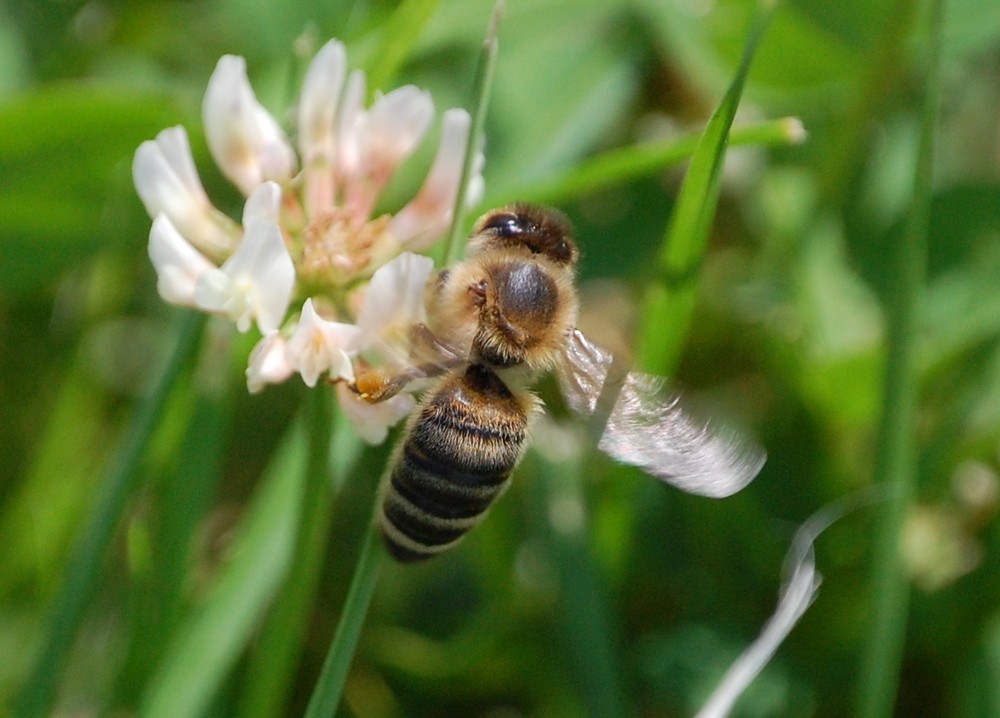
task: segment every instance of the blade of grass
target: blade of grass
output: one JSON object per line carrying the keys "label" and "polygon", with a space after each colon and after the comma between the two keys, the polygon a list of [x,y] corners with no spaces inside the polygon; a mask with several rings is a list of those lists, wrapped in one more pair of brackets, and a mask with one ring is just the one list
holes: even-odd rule
{"label": "blade of grass", "polygon": [[[692,133],[665,141],[638,144],[612,150],[580,163],[563,173],[539,182],[519,186],[514,193],[508,190],[493,194],[482,203],[483,207],[501,206],[522,197],[530,197],[533,201],[548,204],[559,204],[599,190],[658,173],[691,157],[698,145],[702,133]],[[805,133],[800,121],[792,116],[733,129],[729,139],[729,145],[779,146],[799,143],[804,139]]]}
{"label": "blade of grass", "polygon": [[459,187],[454,206],[452,223],[444,247],[445,266],[449,266],[460,260],[464,256],[465,244],[463,239],[468,187],[482,140],[487,109],[494,76],[498,49],[498,33],[500,20],[504,9],[504,0],[499,0],[494,6],[478,61],[473,88],[475,101],[465,153],[465,157]]}
{"label": "blade of grass", "polygon": [[884,11],[879,36],[870,43],[870,57],[862,64],[865,74],[860,79],[857,97],[831,129],[835,133],[824,145],[827,149],[819,159],[821,164],[817,173],[821,183],[821,190],[830,205],[841,205],[851,194],[857,178],[858,157],[866,155],[870,148],[873,131],[892,102],[894,91],[906,78],[905,58],[921,0],[894,0]]}
{"label": "blade of grass", "polygon": [[[118,678],[114,705],[135,708],[145,687],[145,682],[163,658],[164,651],[183,617],[186,594],[197,536],[217,488],[231,406],[229,389],[230,381],[197,382],[199,389],[182,439],[170,453],[164,478],[153,489],[156,509],[145,525],[150,534],[149,552],[140,560],[131,562],[131,617],[129,654]],[[228,352],[223,351],[211,359],[222,376],[226,376]],[[205,376],[203,366],[196,376]]]}
{"label": "blade of grass", "polygon": [[170,392],[182,372],[190,363],[194,355],[205,319],[203,315],[187,312],[178,315],[174,347],[168,360],[151,390],[137,408],[123,434],[119,446],[85,521],[75,548],[67,564],[65,582],[56,597],[48,623],[48,634],[34,669],[22,691],[17,709],[19,717],[31,718],[50,714],[67,654],[98,581],[102,560],[118,526],[128,500],[139,477],[139,463],[156,428]]}
{"label": "blade of grass", "polygon": [[389,86],[399,68],[410,55],[413,46],[427,22],[438,8],[441,0],[404,0],[396,8],[385,25],[378,52],[374,54],[374,60],[367,72],[369,91],[373,92]]}
{"label": "blade of grass", "polygon": [[693,155],[665,236],[659,260],[659,278],[650,284],[645,300],[637,359],[639,366],[652,373],[670,374],[678,361],[682,344],[689,325],[696,296],[698,269],[703,258],[720,191],[723,163],[732,124],[755,52],[773,14],[777,2],[762,2],[756,7],[736,75],[719,106],[713,114]]}
{"label": "blade of grass", "polygon": [[383,552],[380,546],[375,520],[368,523],[357,565],[333,641],[322,666],[318,680],[305,714],[305,718],[321,718],[334,716],[339,705],[344,685],[360,636],[361,631],[374,591]]}
{"label": "blade of grass", "polygon": [[918,389],[917,350],[918,301],[927,275],[929,213],[932,193],[933,159],[941,91],[941,50],[943,30],[943,0],[928,0],[925,44],[927,68],[912,198],[905,234],[897,245],[895,281],[889,302],[887,321],[887,358],[882,411],[874,470],[876,485],[886,488],[889,500],[881,517],[874,550],[872,588],[874,605],[859,687],[859,715],[868,718],[891,716],[894,708],[904,648],[909,599],[909,586],[899,549],[900,534],[915,493],[917,445],[915,435]]}
{"label": "blade of grass", "polygon": [[558,614],[562,637],[560,649],[565,649],[564,664],[581,700],[584,715],[611,717],[629,715],[616,648],[620,642],[613,624],[613,613],[589,544],[583,484],[584,459],[580,451],[581,441],[567,429],[552,424],[538,427],[538,448],[528,460],[538,462],[538,469],[531,472],[536,480],[531,482],[541,514],[547,518],[545,536],[559,590]]}
{"label": "blade of grass", "polygon": [[0,508],[0,575],[7,579],[0,591],[0,603],[4,602],[16,586],[36,584],[42,593],[60,579],[65,552],[85,511],[87,502],[107,460],[103,451],[94,451],[101,443],[109,427],[111,411],[107,395],[93,386],[83,361],[79,359],[61,370],[61,384],[45,427],[32,451],[32,463],[18,489],[5,497]]}
{"label": "blade of grass", "polygon": [[269,466],[233,542],[229,561],[217,576],[204,601],[177,631],[157,674],[153,677],[138,714],[154,718],[182,718],[202,715],[251,636],[261,616],[287,574],[292,557],[302,504],[307,450],[306,429],[301,421],[294,424]]}
{"label": "blade of grass", "polygon": [[[304,493],[305,500],[295,546],[293,563],[260,637],[255,644],[245,676],[239,714],[246,717],[279,715],[287,699],[297,662],[306,634],[309,613],[314,601],[321,573],[333,503],[334,485],[330,475],[331,421],[330,392],[317,389],[309,393],[308,406],[309,444]],[[338,434],[352,431],[346,420],[337,421]]]}

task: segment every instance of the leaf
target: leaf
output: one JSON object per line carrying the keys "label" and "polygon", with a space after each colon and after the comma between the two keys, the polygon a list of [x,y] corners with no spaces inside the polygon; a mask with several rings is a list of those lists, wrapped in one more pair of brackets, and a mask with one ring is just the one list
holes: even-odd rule
{"label": "leaf", "polygon": [[646,299],[637,357],[639,366],[653,374],[670,374],[676,363],[692,314],[696,293],[696,277],[705,250],[721,187],[722,168],[729,140],[729,134],[755,52],[772,16],[774,5],[762,7],[752,21],[736,76],[709,122],[694,154],[680,190],[676,205],[662,245],[659,263],[659,279],[651,284]]}
{"label": "leaf", "polygon": [[306,451],[303,427],[295,424],[266,473],[233,542],[230,559],[217,576],[204,601],[176,631],[163,663],[152,679],[140,710],[142,716],[176,718],[201,716],[249,640],[286,574],[291,561],[301,509]]}
{"label": "leaf", "polygon": [[[112,87],[93,87],[80,84],[49,87],[21,95],[0,106],[0,173],[0,291],[25,293],[49,282],[124,231],[118,223],[121,194],[129,185],[131,157],[138,144],[166,126],[170,104],[161,96],[145,96]],[[137,244],[144,237],[136,232]]]}

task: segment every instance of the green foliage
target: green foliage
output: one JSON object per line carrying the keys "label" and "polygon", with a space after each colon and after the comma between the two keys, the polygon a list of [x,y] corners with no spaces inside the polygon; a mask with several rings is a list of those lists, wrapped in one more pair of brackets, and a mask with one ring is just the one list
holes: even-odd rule
{"label": "green foliage", "polygon": [[[582,252],[583,328],[611,348],[642,347],[645,366],[669,367],[697,411],[742,425],[769,451],[763,474],[741,494],[719,502],[688,496],[599,456],[547,381],[538,389],[551,409],[510,490],[462,546],[421,567],[385,562],[369,528],[375,489],[392,445],[363,451],[322,387],[304,395],[297,379],[248,398],[242,375],[252,338],[232,338],[213,320],[173,328],[145,253],[150,224],[130,182],[131,153],[165,126],[186,125],[206,188],[216,204],[238,218],[239,198],[210,163],[198,124],[200,96],[218,56],[244,54],[258,96],[284,120],[306,58],[328,37],[339,36],[383,91],[411,81],[432,91],[437,108],[475,105],[475,67],[493,0],[303,2],[202,0],[42,4],[13,0],[0,4],[0,507],[0,656],[0,703],[34,716],[56,712],[158,715],[302,715],[315,694],[314,710],[364,716],[510,715],[692,715],[773,610],[784,552],[797,524],[830,502],[901,471],[908,502],[860,509],[828,530],[816,548],[824,582],[814,605],[736,709],[739,716],[837,716],[857,713],[859,686],[868,686],[870,714],[978,716],[1000,713],[1000,523],[997,519],[1000,427],[1000,11],[992,0],[951,0],[943,6],[942,60],[928,65],[926,8],[915,0],[779,3],[759,36],[751,0],[704,4],[666,0],[507,0],[485,122],[486,206],[517,200],[554,202],[573,218]],[[890,591],[910,607],[891,609],[900,649],[863,661],[871,611]],[[652,287],[682,270],[687,284],[654,314],[642,302]],[[926,274],[901,269],[893,256],[917,234],[926,240]],[[326,675],[322,664],[340,623],[354,642]],[[313,692],[320,674],[344,679],[342,700]],[[373,579],[348,591],[360,553]],[[946,99],[941,119],[926,114],[937,91]],[[899,329],[900,286],[908,281],[906,320]]]}

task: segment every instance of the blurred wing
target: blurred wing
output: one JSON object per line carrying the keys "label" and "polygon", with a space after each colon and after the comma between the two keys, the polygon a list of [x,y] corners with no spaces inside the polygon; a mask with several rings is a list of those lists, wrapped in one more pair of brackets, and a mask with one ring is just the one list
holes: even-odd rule
{"label": "blurred wing", "polygon": [[[671,392],[663,378],[633,372],[625,376],[598,445],[600,449],[618,461],[637,467],[689,493],[718,498],[728,496],[742,489],[757,475],[765,460],[765,454],[759,447],[745,442],[735,432],[715,431],[693,419],[681,408],[678,394]],[[575,330],[567,349],[564,364],[560,369],[560,382],[568,403],[576,411],[591,415],[596,409],[613,361],[610,353],[592,344],[579,331]]]}
{"label": "blurred wing", "polygon": [[594,413],[613,361],[613,354],[591,343],[579,330],[574,329],[570,336],[560,364],[557,373],[562,393],[570,408],[579,414],[590,415]]}
{"label": "blurred wing", "polygon": [[680,406],[679,397],[669,391],[660,377],[631,372],[626,378],[599,443],[599,448],[619,461],[640,467],[648,473],[690,493],[717,498],[728,496],[740,490],[756,477],[765,460],[765,453],[758,447],[746,443],[734,432],[711,430],[707,425],[696,422]]}

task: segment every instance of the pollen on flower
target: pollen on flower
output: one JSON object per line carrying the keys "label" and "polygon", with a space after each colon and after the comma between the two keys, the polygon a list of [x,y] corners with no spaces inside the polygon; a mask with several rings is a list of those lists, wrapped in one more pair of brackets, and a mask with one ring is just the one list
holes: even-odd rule
{"label": "pollen on flower", "polygon": [[360,224],[347,212],[338,208],[325,211],[312,218],[303,233],[302,251],[299,263],[299,273],[303,282],[316,285],[328,285],[363,273],[371,264],[377,248],[391,241],[387,233],[390,217],[383,215]]}

